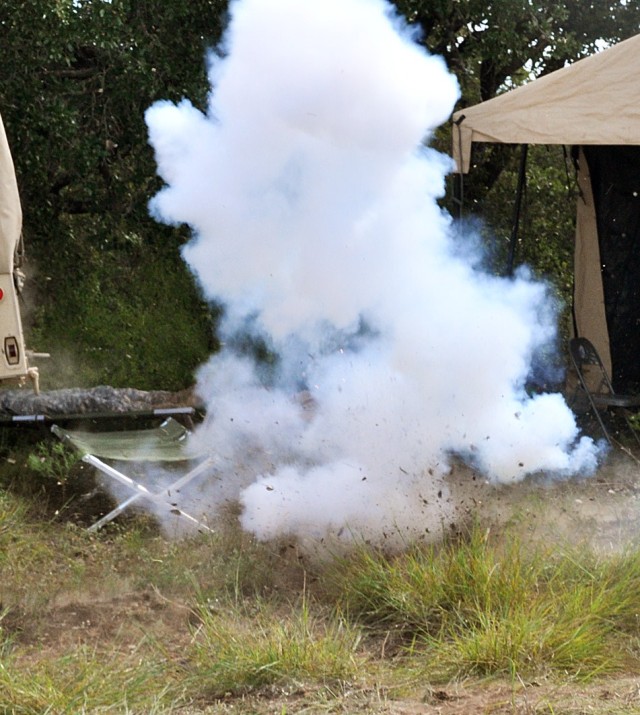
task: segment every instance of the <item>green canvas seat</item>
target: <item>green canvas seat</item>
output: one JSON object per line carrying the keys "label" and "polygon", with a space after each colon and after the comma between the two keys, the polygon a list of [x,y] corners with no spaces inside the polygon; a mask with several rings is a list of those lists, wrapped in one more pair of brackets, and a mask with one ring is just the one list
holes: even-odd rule
{"label": "green canvas seat", "polygon": [[57,425],[52,426],[52,432],[63,441],[71,445],[83,454],[93,454],[99,457],[121,461],[165,461],[170,462],[187,460],[197,456],[189,452],[188,443],[188,430],[176,420],[169,418],[158,427],[153,429],[101,432],[94,432],[65,429]]}

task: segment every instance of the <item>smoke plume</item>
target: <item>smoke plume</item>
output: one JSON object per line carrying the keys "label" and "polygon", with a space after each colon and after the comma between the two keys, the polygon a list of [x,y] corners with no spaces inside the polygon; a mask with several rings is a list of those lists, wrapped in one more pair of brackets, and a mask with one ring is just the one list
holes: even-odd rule
{"label": "smoke plume", "polygon": [[437,206],[452,160],[426,146],[432,132],[449,117],[458,96],[458,85],[440,58],[431,56],[415,42],[415,35],[383,0],[235,0],[223,44],[209,59],[211,93],[205,114],[188,101],[155,103],[145,115],[160,174],[166,185],[152,201],[151,211],[160,222],[189,224],[193,237],[183,253],[208,297],[224,304],[223,349],[199,371],[199,390],[208,403],[208,416],[195,438],[217,456],[223,475],[211,497],[214,510],[227,500],[240,500],[242,525],[262,539],[288,533],[321,538],[329,533],[373,539],[395,533],[412,539],[446,518],[446,478],[453,454],[466,460],[493,482],[509,483],[539,472],[565,476],[594,470],[597,452],[591,440],[579,437],[574,417],[559,393],[529,396],[525,388],[533,358],[554,340],[555,328],[546,288],[523,274],[508,280],[483,273],[459,248],[451,218]]}

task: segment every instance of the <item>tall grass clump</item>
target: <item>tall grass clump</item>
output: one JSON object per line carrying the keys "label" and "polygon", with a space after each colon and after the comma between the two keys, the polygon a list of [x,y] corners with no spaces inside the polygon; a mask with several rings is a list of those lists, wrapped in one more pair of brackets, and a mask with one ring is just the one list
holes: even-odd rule
{"label": "tall grass clump", "polygon": [[123,657],[121,653],[99,654],[88,648],[82,648],[70,654],[26,664],[10,657],[0,662],[0,712],[15,715],[39,715],[43,713],[67,714],[109,712],[143,712],[148,714],[166,712],[181,702],[174,680],[164,669],[160,658],[154,660],[136,653]]}
{"label": "tall grass clump", "polygon": [[394,557],[362,547],[356,555],[340,561],[331,576],[343,609],[374,632],[385,631],[401,639],[402,651],[420,673],[433,678],[466,675],[538,675],[552,671],[582,678],[639,667],[637,629],[640,616],[640,553],[632,552],[600,558],[586,549],[570,549],[521,543],[507,533],[498,538],[474,524],[463,537],[452,537],[444,543],[416,548]]}
{"label": "tall grass clump", "polygon": [[9,631],[3,624],[3,623],[9,612],[9,610],[3,607],[0,611],[0,663],[7,657],[10,652],[12,641]]}
{"label": "tall grass clump", "polygon": [[244,694],[269,686],[286,688],[300,683],[336,687],[357,675],[361,658],[358,654],[360,628],[351,625],[338,614],[324,615],[319,604],[313,604],[313,616],[308,598],[304,597],[300,603],[284,608],[258,598],[248,607],[239,602],[225,606],[201,603],[196,611],[200,621],[194,635],[190,666],[192,674],[188,679],[191,692],[199,692],[202,698],[215,699],[230,694]]}
{"label": "tall grass clump", "polygon": [[19,529],[23,528],[26,512],[26,510],[22,502],[12,497],[10,493],[0,488],[0,544],[5,540],[10,540],[14,538]]}

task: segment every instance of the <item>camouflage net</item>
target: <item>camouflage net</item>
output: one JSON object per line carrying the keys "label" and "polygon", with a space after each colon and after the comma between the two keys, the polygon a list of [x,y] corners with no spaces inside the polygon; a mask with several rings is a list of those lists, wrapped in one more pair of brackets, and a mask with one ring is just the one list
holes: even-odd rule
{"label": "camouflage net", "polygon": [[74,388],[63,389],[42,392],[38,395],[26,389],[0,391],[0,415],[35,415],[40,414],[53,416],[58,415],[100,413],[118,413],[141,412],[157,409],[185,406],[194,406],[193,397],[189,391],[178,392],[160,391],[145,391],[132,388],[116,388],[108,386],[100,386],[88,389]]}

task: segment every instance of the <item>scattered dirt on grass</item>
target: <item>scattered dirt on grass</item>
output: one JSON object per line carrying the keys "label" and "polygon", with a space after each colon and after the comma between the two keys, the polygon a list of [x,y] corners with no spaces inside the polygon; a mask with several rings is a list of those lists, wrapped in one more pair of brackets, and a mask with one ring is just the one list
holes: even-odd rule
{"label": "scattered dirt on grass", "polygon": [[102,599],[76,594],[72,597],[62,597],[36,617],[21,617],[17,614],[9,615],[8,622],[2,622],[13,633],[15,650],[23,658],[30,660],[49,657],[56,658],[75,651],[84,646],[107,652],[126,652],[139,648],[148,639],[161,643],[170,652],[179,652],[188,642],[191,637],[189,626],[192,613],[186,604],[166,599],[154,590],[145,590]]}
{"label": "scattered dirt on grass", "polygon": [[[178,711],[182,715],[205,713],[253,713],[257,715],[276,713],[367,713],[371,715],[471,715],[485,713],[495,715],[567,715],[640,713],[640,685],[636,677],[609,677],[586,684],[542,679],[538,682],[469,679],[439,687],[429,685],[402,693],[372,688],[369,679],[363,674],[364,687],[334,692],[303,688],[283,690],[274,689],[243,697],[229,697],[214,704],[186,707]],[[492,486],[466,467],[456,468],[449,481],[456,518],[455,523],[443,525],[443,529],[457,528],[468,518],[477,517],[490,528],[498,529],[507,525],[525,539],[557,542],[559,546],[587,544],[603,554],[617,552],[629,546],[638,546],[640,535],[640,465],[634,456],[615,452],[597,474],[590,479],[556,482],[532,479],[517,485]],[[85,591],[62,589],[41,613],[21,614],[18,608],[9,611],[1,625],[13,635],[14,655],[28,666],[39,659],[61,657],[87,645],[108,653],[144,652],[144,641],[159,643],[178,659],[193,637],[193,603],[167,597],[158,589],[145,586],[100,594],[100,583],[88,583]],[[99,551],[86,550],[84,559],[99,558]]]}
{"label": "scattered dirt on grass", "polygon": [[476,518],[499,529],[509,525],[509,533],[519,534],[525,540],[541,540],[559,545],[588,546],[600,553],[614,553],[640,544],[640,464],[635,456],[622,452],[614,452],[596,474],[588,478],[557,480],[533,477],[517,484],[499,485],[490,484],[467,467],[457,466],[450,478],[451,491],[456,513],[460,523],[470,518]]}
{"label": "scattered dirt on grass", "polygon": [[290,693],[265,692],[241,700],[230,698],[201,709],[185,708],[180,710],[180,715],[207,715],[231,713],[251,713],[255,715],[265,715],[278,713],[314,715],[329,713],[342,713],[350,715],[585,715],[593,713],[600,715],[632,715],[640,712],[640,689],[636,678],[620,677],[602,682],[583,685],[541,682],[521,683],[490,682],[470,680],[437,688],[425,687],[422,691],[418,690],[410,696],[396,697],[381,690],[355,690],[344,692],[332,699],[313,691],[302,690]]}

